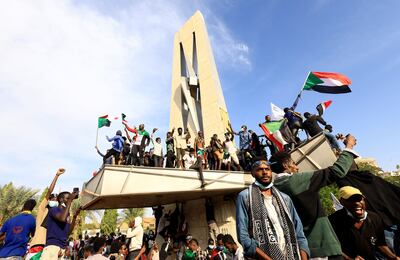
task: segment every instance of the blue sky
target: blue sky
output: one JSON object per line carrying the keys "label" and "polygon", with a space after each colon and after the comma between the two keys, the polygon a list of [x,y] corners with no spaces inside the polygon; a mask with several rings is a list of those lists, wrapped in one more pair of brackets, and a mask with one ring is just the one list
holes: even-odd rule
{"label": "blue sky", "polygon": [[[385,170],[393,170],[396,164],[400,164],[399,139],[396,134],[400,127],[397,80],[400,70],[400,32],[399,1],[223,1],[46,1],[15,1],[1,2],[0,12],[0,115],[4,121],[0,133],[3,137],[3,148],[0,154],[0,184],[10,182],[42,189],[47,185],[60,165],[68,169],[58,189],[69,189],[83,184],[100,164],[100,159],[94,149],[97,117],[104,114],[117,115],[122,112],[126,113],[130,122],[136,124],[145,123],[148,129],[159,127],[162,138],[168,126],[173,35],[196,10],[202,11],[206,21],[231,121],[237,130],[243,123],[260,133],[258,125],[269,111],[270,101],[281,107],[292,104],[309,70],[345,73],[352,81],[352,93],[343,95],[329,95],[306,91],[298,108],[301,112],[314,111],[316,104],[332,98],[333,103],[326,113],[325,118],[337,132],[353,133],[359,141],[357,149],[363,157],[374,157]],[[99,145],[103,151],[109,147],[104,135],[111,135],[121,126],[115,122],[111,128],[100,128]]]}

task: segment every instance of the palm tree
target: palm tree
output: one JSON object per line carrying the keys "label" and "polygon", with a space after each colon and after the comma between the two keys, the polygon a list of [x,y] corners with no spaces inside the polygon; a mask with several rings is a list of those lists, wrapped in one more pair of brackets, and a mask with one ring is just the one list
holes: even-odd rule
{"label": "palm tree", "polygon": [[130,223],[138,216],[142,216],[144,212],[144,209],[142,208],[129,208],[127,209],[123,209],[122,214],[122,221],[125,222]]}
{"label": "palm tree", "polygon": [[33,189],[22,186],[16,187],[11,183],[1,186],[0,187],[0,226],[8,219],[12,217],[20,212],[26,200],[33,198],[37,194],[38,190]]}

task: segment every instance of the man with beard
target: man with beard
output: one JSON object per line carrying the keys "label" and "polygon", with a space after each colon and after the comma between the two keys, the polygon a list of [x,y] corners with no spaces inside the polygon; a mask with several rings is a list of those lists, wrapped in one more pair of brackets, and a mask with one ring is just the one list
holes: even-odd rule
{"label": "man with beard", "polygon": [[366,210],[365,202],[365,198],[359,189],[349,186],[345,186],[339,189],[339,199],[344,208],[329,216],[329,219],[340,241],[344,259],[355,259],[359,260],[364,259],[375,259],[377,250],[388,259],[400,259],[389,248],[386,244],[385,240],[383,223],[380,217],[376,214]]}
{"label": "man with beard", "polygon": [[257,159],[252,165],[252,174],[256,181],[248,188],[239,193],[237,200],[236,217],[238,239],[242,246],[247,257],[262,259],[307,259],[309,254],[308,244],[303,232],[303,227],[291,200],[287,195],[279,191],[274,187],[272,171],[268,162],[264,159]]}
{"label": "man with beard", "polygon": [[356,144],[356,138],[348,133],[344,142],[346,147],[333,165],[325,169],[307,172],[300,172],[298,167],[287,153],[276,153],[270,159],[272,171],[276,173],[274,185],[281,191],[287,194],[291,197],[298,212],[304,228],[304,232],[307,238],[312,258],[323,258],[328,257],[331,259],[336,257],[342,259],[340,243],[334,233],[327,217],[323,209],[319,193],[320,189],[334,183],[341,178],[345,177],[354,162],[357,155],[352,149]]}

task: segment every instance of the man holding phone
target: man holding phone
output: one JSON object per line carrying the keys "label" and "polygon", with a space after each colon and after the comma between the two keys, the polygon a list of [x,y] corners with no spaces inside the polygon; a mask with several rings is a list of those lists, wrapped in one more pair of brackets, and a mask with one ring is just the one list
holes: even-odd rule
{"label": "man holding phone", "polygon": [[47,228],[46,245],[41,256],[41,259],[46,260],[50,260],[57,259],[62,256],[65,249],[68,243],[67,240],[69,235],[72,231],[75,225],[76,219],[80,212],[80,209],[77,210],[74,215],[72,221],[70,221],[70,208],[73,200],[77,198],[79,193],[79,189],[75,188],[72,193],[65,191],[60,193],[57,197],[58,207],[54,207],[49,210],[48,216],[45,222]]}

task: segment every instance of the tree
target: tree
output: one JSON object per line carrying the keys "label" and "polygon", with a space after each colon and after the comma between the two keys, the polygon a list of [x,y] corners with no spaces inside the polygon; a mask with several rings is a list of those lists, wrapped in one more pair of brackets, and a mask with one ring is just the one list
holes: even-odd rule
{"label": "tree", "polygon": [[117,222],[118,214],[117,209],[106,209],[104,213],[103,217],[100,224],[100,230],[102,234],[109,234],[115,231],[117,227]]}
{"label": "tree", "polygon": [[126,209],[123,209],[122,214],[122,221],[125,222],[129,223],[133,221],[137,216],[142,216],[144,212],[144,209],[142,208],[130,208]]}
{"label": "tree", "polygon": [[373,173],[375,175],[379,175],[383,172],[381,168],[371,163],[367,162],[358,162],[357,164],[359,172],[360,171],[367,171]]}
{"label": "tree", "polygon": [[33,198],[37,194],[38,190],[33,189],[22,186],[16,187],[11,183],[1,186],[0,187],[0,226],[8,219],[12,217],[20,212],[26,200]]}

